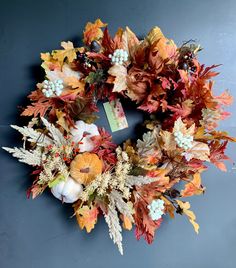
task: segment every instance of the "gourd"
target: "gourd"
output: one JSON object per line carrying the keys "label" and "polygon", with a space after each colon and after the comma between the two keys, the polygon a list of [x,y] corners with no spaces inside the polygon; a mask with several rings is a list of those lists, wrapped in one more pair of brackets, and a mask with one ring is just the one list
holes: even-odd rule
{"label": "gourd", "polygon": [[103,165],[103,163],[96,154],[87,152],[77,155],[71,163],[70,168],[70,173],[73,178],[74,179],[78,182],[84,185],[86,185],[90,183],[96,176],[102,173]]}
{"label": "gourd", "polygon": [[70,131],[72,135],[72,139],[75,143],[82,142],[79,145],[80,152],[89,152],[93,150],[94,146],[92,140],[91,142],[91,137],[99,135],[99,132],[97,126],[94,124],[88,124],[81,120],[77,121],[76,120],[75,126],[76,124],[76,128],[71,129]]}
{"label": "gourd", "polygon": [[83,190],[83,186],[70,177],[68,177],[67,180],[63,181],[61,181],[51,188],[51,191],[54,196],[58,199],[65,203],[73,203],[79,199],[80,192],[81,194]]}

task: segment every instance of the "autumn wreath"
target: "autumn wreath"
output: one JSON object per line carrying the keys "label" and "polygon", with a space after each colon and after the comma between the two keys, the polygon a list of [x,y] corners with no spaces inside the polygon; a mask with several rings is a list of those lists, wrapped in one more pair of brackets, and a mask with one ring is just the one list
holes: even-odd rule
{"label": "autumn wreath", "polygon": [[[63,49],[41,54],[42,66],[45,71],[45,80],[37,84],[37,88],[29,96],[30,103],[20,115],[32,117],[27,126],[21,127],[13,125],[23,136],[23,148],[3,148],[23,162],[34,167],[33,173],[34,181],[27,194],[34,198],[49,188],[54,196],[63,202],[72,203],[79,226],[89,232],[93,229],[100,214],[104,215],[105,220],[109,228],[109,234],[122,254],[122,227],[129,230],[134,226],[137,239],[143,236],[149,244],[153,241],[155,232],[161,225],[165,213],[174,218],[174,213],[185,214],[197,233],[199,228],[194,213],[190,210],[190,204],[181,198],[202,194],[205,190],[201,181],[201,172],[207,169],[206,162],[210,162],[225,172],[226,167],[222,160],[230,159],[224,154],[228,141],[236,141],[225,132],[215,130],[219,121],[224,119],[230,114],[222,108],[232,103],[232,98],[227,91],[216,97],[212,93],[213,83],[212,78],[218,74],[213,69],[218,66],[205,67],[198,62],[197,54],[202,48],[191,41],[177,47],[173,41],[166,38],[158,27],[154,27],[143,40],[139,40],[129,28],[119,29],[112,39],[105,24],[99,19],[92,23],[88,23],[84,29],[83,47],[75,48],[72,42],[61,42]],[[129,99],[149,117],[143,124],[144,134],[137,141],[129,140],[118,146],[112,142],[112,137],[109,133],[93,124],[97,117],[97,103],[106,101],[115,107],[120,104],[119,99]],[[125,112],[120,112],[117,120],[122,119]]]}

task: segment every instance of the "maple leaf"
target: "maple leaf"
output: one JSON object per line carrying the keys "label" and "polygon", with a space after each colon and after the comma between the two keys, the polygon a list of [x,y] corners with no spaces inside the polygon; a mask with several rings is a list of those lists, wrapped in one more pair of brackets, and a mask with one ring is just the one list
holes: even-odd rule
{"label": "maple leaf", "polygon": [[170,111],[174,112],[174,116],[179,117],[179,116],[183,118],[184,118],[191,114],[193,106],[193,101],[189,99],[186,100],[181,103],[183,104],[176,104],[175,106],[167,105],[167,107]]}
{"label": "maple leaf", "polygon": [[188,218],[190,222],[193,226],[194,229],[197,234],[198,234],[199,230],[199,226],[196,222],[196,217],[194,213],[190,210],[188,209],[191,207],[189,202],[185,202],[178,200],[176,200],[177,203],[179,207],[179,211],[176,212],[182,214],[184,213]]}
{"label": "maple leaf", "polygon": [[187,130],[186,124],[184,124],[180,116],[175,122],[173,130],[173,132],[180,132],[185,135],[190,135],[191,137],[194,133],[195,129],[195,124],[192,124]]}
{"label": "maple leaf", "polygon": [[112,142],[112,137],[104,128],[100,128],[98,129],[100,135],[91,137],[92,143],[93,141],[94,148],[92,152],[97,154],[103,161],[104,165],[104,170],[110,170],[116,164],[117,160],[115,152],[115,150],[117,146],[116,144]]}
{"label": "maple leaf", "polygon": [[198,159],[204,161],[210,161],[209,158],[210,153],[210,149],[208,145],[208,144],[201,142],[193,141],[192,143],[192,147],[182,154],[185,157],[187,161],[189,161],[193,158]]}
{"label": "maple leaf", "polygon": [[181,191],[181,196],[184,197],[188,197],[194,195],[199,195],[203,193],[205,189],[201,186],[201,177],[199,172],[193,175],[193,178],[189,183],[185,184],[185,186],[184,190]]}
{"label": "maple leaf", "polygon": [[210,149],[210,161],[218,168],[223,171],[227,171],[227,169],[223,161],[221,160],[230,160],[230,159],[226,154],[225,156],[225,152],[227,145],[228,141],[221,142],[217,140],[216,141],[212,141],[209,145]]}
{"label": "maple leaf", "polygon": [[95,225],[97,222],[97,217],[99,213],[98,209],[96,207],[92,206],[88,207],[90,206],[85,205],[78,209],[79,208],[75,208],[75,213],[77,220],[78,223],[81,229],[85,228],[88,233],[90,233],[93,228],[94,230]]}
{"label": "maple leaf", "polygon": [[46,98],[39,88],[38,90],[32,91],[30,95],[27,97],[32,101],[31,105],[28,105],[21,114],[23,116],[32,116],[36,117],[37,115],[41,115],[39,116],[44,117],[45,113],[50,109],[53,107],[54,103],[53,99]]}
{"label": "maple leaf", "polygon": [[134,206],[135,211],[134,218],[136,226],[135,231],[136,239],[139,240],[143,235],[148,244],[152,243],[154,239],[155,231],[160,227],[162,220],[163,219],[160,219],[156,221],[154,221],[150,218],[149,213],[147,206],[148,203],[144,200],[140,198],[138,198],[135,203]]}
{"label": "maple leaf", "polygon": [[151,45],[155,43],[160,40],[160,39],[164,37],[164,36],[160,28],[158,27],[153,27],[148,34],[146,38],[146,39],[149,43]]}
{"label": "maple leaf", "polygon": [[177,150],[176,149],[176,143],[173,133],[172,133],[168,131],[161,130],[160,133],[160,135],[162,139],[163,143],[162,148],[167,151]]}
{"label": "maple leaf", "polygon": [[135,53],[136,49],[140,43],[139,39],[136,36],[130,29],[131,28],[127,27],[126,28],[122,35],[122,48],[127,51],[130,53],[128,53],[131,58],[133,58]]}
{"label": "maple leaf", "polygon": [[90,45],[91,42],[95,40],[98,40],[103,37],[103,31],[100,29],[106,26],[107,24],[102,22],[100,19],[97,19],[94,23],[88,22],[85,27],[84,34],[83,32],[84,38],[83,40],[86,45]]}
{"label": "maple leaf", "polygon": [[214,97],[214,98],[219,104],[227,106],[232,104],[233,100],[233,98],[229,93],[228,91],[224,91],[221,95]]}
{"label": "maple leaf", "polygon": [[114,86],[113,88],[113,92],[120,92],[124,91],[128,89],[127,84],[127,79],[126,81],[127,74],[127,70],[125,66],[121,65],[113,65],[108,71],[109,74],[115,77],[115,80],[113,82]]}
{"label": "maple leaf", "polygon": [[69,42],[61,42],[61,46],[65,49],[63,50],[54,50],[52,53],[52,55],[53,59],[58,60],[58,61],[60,64],[62,66],[66,58],[70,64],[77,56],[76,53],[76,49],[74,47],[72,42],[68,41]]}

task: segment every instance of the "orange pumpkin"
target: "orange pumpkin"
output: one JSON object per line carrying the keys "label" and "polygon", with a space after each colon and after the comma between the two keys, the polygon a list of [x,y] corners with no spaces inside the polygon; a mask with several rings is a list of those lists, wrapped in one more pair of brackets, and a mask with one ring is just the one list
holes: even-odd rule
{"label": "orange pumpkin", "polygon": [[86,152],[76,156],[71,163],[70,168],[70,173],[72,178],[74,179],[78,182],[85,185],[89,184],[96,176],[102,173],[103,165],[102,161],[101,161],[97,155],[93,153]]}

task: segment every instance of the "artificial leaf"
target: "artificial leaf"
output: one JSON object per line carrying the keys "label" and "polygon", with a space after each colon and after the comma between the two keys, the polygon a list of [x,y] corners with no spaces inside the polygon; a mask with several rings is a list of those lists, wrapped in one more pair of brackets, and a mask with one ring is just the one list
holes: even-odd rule
{"label": "artificial leaf", "polygon": [[195,129],[195,124],[193,124],[188,128],[187,129],[186,124],[184,124],[180,116],[175,122],[173,130],[173,132],[180,132],[185,135],[190,135],[191,137],[194,133]]}
{"label": "artificial leaf", "polygon": [[131,230],[132,228],[132,222],[129,218],[129,217],[126,216],[122,214],[121,213],[120,217],[123,222],[122,227],[123,225],[123,228],[127,230]]}
{"label": "artificial leaf", "polygon": [[86,45],[89,45],[92,41],[97,40],[99,40],[103,35],[103,31],[100,29],[106,26],[107,24],[102,22],[100,19],[97,19],[94,23],[88,22],[85,27],[84,34],[84,38],[83,40]]}
{"label": "artificial leaf", "polygon": [[227,171],[227,169],[223,161],[224,160],[230,160],[230,159],[226,154],[225,156],[225,152],[228,141],[224,141],[222,144],[220,141],[216,140],[217,141],[212,141],[209,146],[210,148],[210,161],[218,168],[223,171]]}
{"label": "artificial leaf", "polygon": [[57,122],[58,126],[59,125],[65,130],[69,133],[70,131],[69,127],[65,118],[66,116],[67,115],[63,112],[59,110],[56,110],[56,115],[58,119]]}
{"label": "artificial leaf", "polygon": [[209,158],[210,153],[210,149],[208,145],[208,144],[201,142],[193,141],[192,143],[192,147],[182,154],[185,157],[187,161],[189,161],[193,158],[198,159],[204,161],[210,161]]}
{"label": "artificial leaf", "polygon": [[125,66],[121,65],[114,65],[109,69],[108,73],[113,76],[115,77],[115,79],[113,83],[114,84],[113,91],[114,92],[121,92],[127,90],[127,82],[126,78],[127,74],[127,70]]}
{"label": "artificial leaf", "polygon": [[231,105],[233,101],[233,97],[230,95],[228,91],[225,91],[220,95],[213,98],[219,103],[223,105]]}
{"label": "artificial leaf", "polygon": [[130,57],[133,58],[134,56],[135,51],[140,42],[136,36],[130,29],[131,28],[127,27],[126,28],[122,35],[122,46],[124,50],[128,51]]}
{"label": "artificial leaf", "polygon": [[162,220],[163,219],[160,219],[156,221],[154,221],[150,218],[149,213],[147,206],[147,202],[145,199],[137,198],[134,205],[135,212],[134,216],[136,227],[135,231],[136,239],[139,240],[143,235],[148,244],[152,243],[154,239],[155,231],[160,227]]}
{"label": "artificial leaf", "polygon": [[193,226],[194,229],[197,234],[198,234],[199,230],[199,226],[196,222],[196,217],[194,213],[190,210],[189,211],[190,207],[190,203],[189,202],[185,202],[178,200],[176,200],[177,203],[180,209],[179,213],[182,214],[184,213],[188,218],[190,222]]}
{"label": "artificial leaf", "polygon": [[49,110],[53,107],[54,103],[53,99],[46,98],[40,89],[39,89],[32,92],[31,93],[28,97],[32,102],[31,105],[28,105],[21,114],[23,116],[32,116],[36,117],[38,115],[42,116],[40,117],[44,117],[44,116],[48,110]]}
{"label": "artificial leaf", "polygon": [[161,198],[165,203],[165,209],[173,220],[174,216],[175,217],[174,215],[175,209],[174,205],[165,197],[163,195]]}
{"label": "artificial leaf", "polygon": [[155,43],[160,40],[160,39],[164,37],[164,36],[160,28],[158,27],[153,27],[149,33],[148,34],[146,38],[146,39],[151,45]]}
{"label": "artificial leaf", "polygon": [[161,130],[160,133],[160,135],[162,139],[163,143],[162,148],[167,151],[177,150],[176,149],[176,143],[173,133],[172,133],[168,131]]}
{"label": "artificial leaf", "polygon": [[90,206],[84,205],[86,206],[82,206],[82,207],[75,210],[75,214],[77,219],[77,221],[81,229],[85,228],[88,233],[90,233],[92,229],[94,229],[97,219],[98,213],[99,213],[97,208],[93,206],[88,207]]}
{"label": "artificial leaf", "polygon": [[70,64],[71,63],[77,57],[75,48],[74,47],[72,42],[68,41],[69,42],[61,42],[61,46],[65,49],[63,50],[54,50],[52,53],[52,55],[53,59],[58,60],[58,61],[60,64],[62,66],[66,58]]}
{"label": "artificial leaf", "polygon": [[176,104],[175,106],[167,105],[167,107],[170,111],[174,112],[174,116],[184,118],[191,114],[193,106],[193,101],[189,99],[186,100],[181,103],[183,104]]}
{"label": "artificial leaf", "polygon": [[181,191],[181,196],[184,197],[188,197],[194,195],[199,195],[203,193],[204,192],[204,188],[201,185],[201,177],[199,172],[193,175],[193,178],[189,183],[185,184],[185,189]]}

